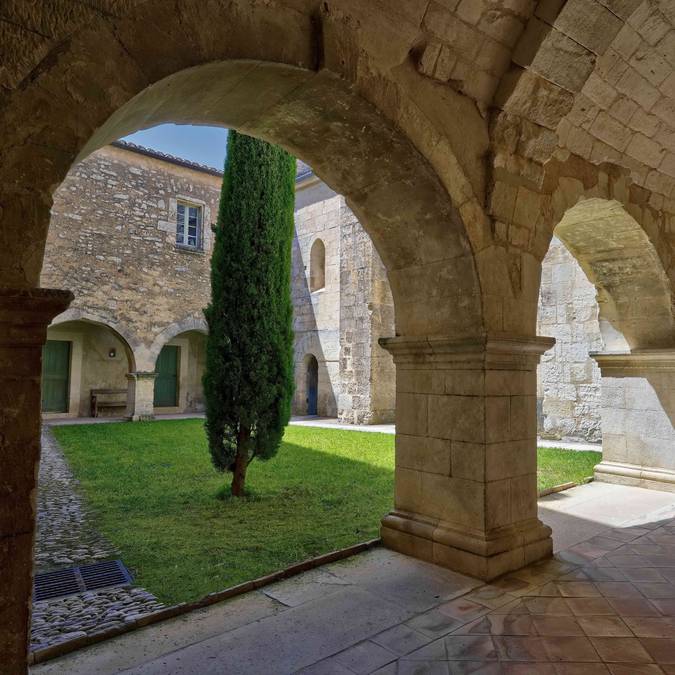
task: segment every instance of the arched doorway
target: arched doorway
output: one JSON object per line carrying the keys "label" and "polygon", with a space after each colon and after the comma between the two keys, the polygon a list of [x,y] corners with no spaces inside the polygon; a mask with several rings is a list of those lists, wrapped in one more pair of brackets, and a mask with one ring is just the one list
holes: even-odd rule
{"label": "arched doorway", "polygon": [[307,406],[307,415],[318,415],[318,363],[316,357],[309,355],[307,359],[306,368]]}
{"label": "arched doorway", "polygon": [[47,340],[43,349],[43,365],[42,412],[44,417],[124,417],[127,407],[127,374],[135,370],[135,356],[128,340],[105,321],[87,318],[77,311],[67,312],[56,320],[47,330]]}

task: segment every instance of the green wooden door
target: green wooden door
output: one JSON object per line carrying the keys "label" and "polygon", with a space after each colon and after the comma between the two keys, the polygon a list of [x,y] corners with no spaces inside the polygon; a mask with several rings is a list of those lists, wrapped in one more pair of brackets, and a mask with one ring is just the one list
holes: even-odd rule
{"label": "green wooden door", "polygon": [[71,342],[67,341],[48,340],[43,347],[42,372],[42,412],[68,412],[69,383]]}
{"label": "green wooden door", "polygon": [[173,407],[178,405],[178,377],[179,347],[175,346],[164,346],[158,357],[155,370],[157,374],[154,385],[154,406],[159,407]]}

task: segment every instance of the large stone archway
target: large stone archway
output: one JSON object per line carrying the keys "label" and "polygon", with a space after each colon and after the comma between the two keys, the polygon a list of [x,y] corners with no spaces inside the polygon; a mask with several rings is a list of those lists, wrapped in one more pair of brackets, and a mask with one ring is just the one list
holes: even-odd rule
{"label": "large stone archway", "polygon": [[672,78],[668,70],[675,19],[665,0],[627,0],[608,9],[603,3],[495,3],[394,2],[387,6],[353,0],[191,1],[138,0],[133,2],[72,3],[59,0],[37,6],[18,2],[1,14],[0,126],[5,132],[0,172],[0,375],[4,400],[0,452],[3,509],[0,515],[0,654],[12,672],[23,672],[30,597],[34,475],[39,451],[39,354],[47,322],[66,307],[70,294],[37,290],[52,195],[74,161],[123,133],[162,121],[225,124],[283,145],[309,163],[326,182],[345,197],[374,242],[387,269],[396,308],[396,337],[384,342],[397,362],[397,456],[395,505],[383,526],[384,541],[400,550],[488,578],[548,554],[551,540],[536,514],[535,363],[550,341],[535,339],[540,264],[560,215],[581,196],[618,199],[651,239],[669,279],[674,273],[672,234],[674,171]]}

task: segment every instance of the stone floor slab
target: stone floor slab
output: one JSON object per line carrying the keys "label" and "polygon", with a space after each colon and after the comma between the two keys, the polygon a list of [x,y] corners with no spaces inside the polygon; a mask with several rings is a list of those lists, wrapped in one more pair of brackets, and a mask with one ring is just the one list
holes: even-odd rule
{"label": "stone floor slab", "polygon": [[[621,485],[573,492],[564,507],[555,502],[554,518],[593,524],[586,547],[561,551],[559,558],[527,568],[492,584],[483,585],[475,580],[378,548],[220,605],[132,633],[32,669],[32,675],[128,673],[134,675],[218,673],[256,675],[377,673],[384,675],[479,673],[582,675],[598,673],[675,673],[675,637],[669,632],[675,621],[675,598],[669,597],[673,582],[660,571],[675,568],[675,545],[668,549],[675,525],[675,495],[636,495],[633,488],[622,492],[631,518],[623,529],[609,508],[597,509],[598,503],[622,499]],[[571,548],[578,545],[577,535],[568,537]]]}

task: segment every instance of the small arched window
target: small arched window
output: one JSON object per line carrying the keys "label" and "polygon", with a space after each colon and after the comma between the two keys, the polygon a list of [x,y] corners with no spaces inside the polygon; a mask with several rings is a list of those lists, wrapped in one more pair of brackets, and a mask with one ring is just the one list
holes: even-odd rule
{"label": "small arched window", "polygon": [[312,245],[310,255],[310,274],[309,283],[311,292],[319,290],[325,287],[325,245],[321,239],[316,239]]}

